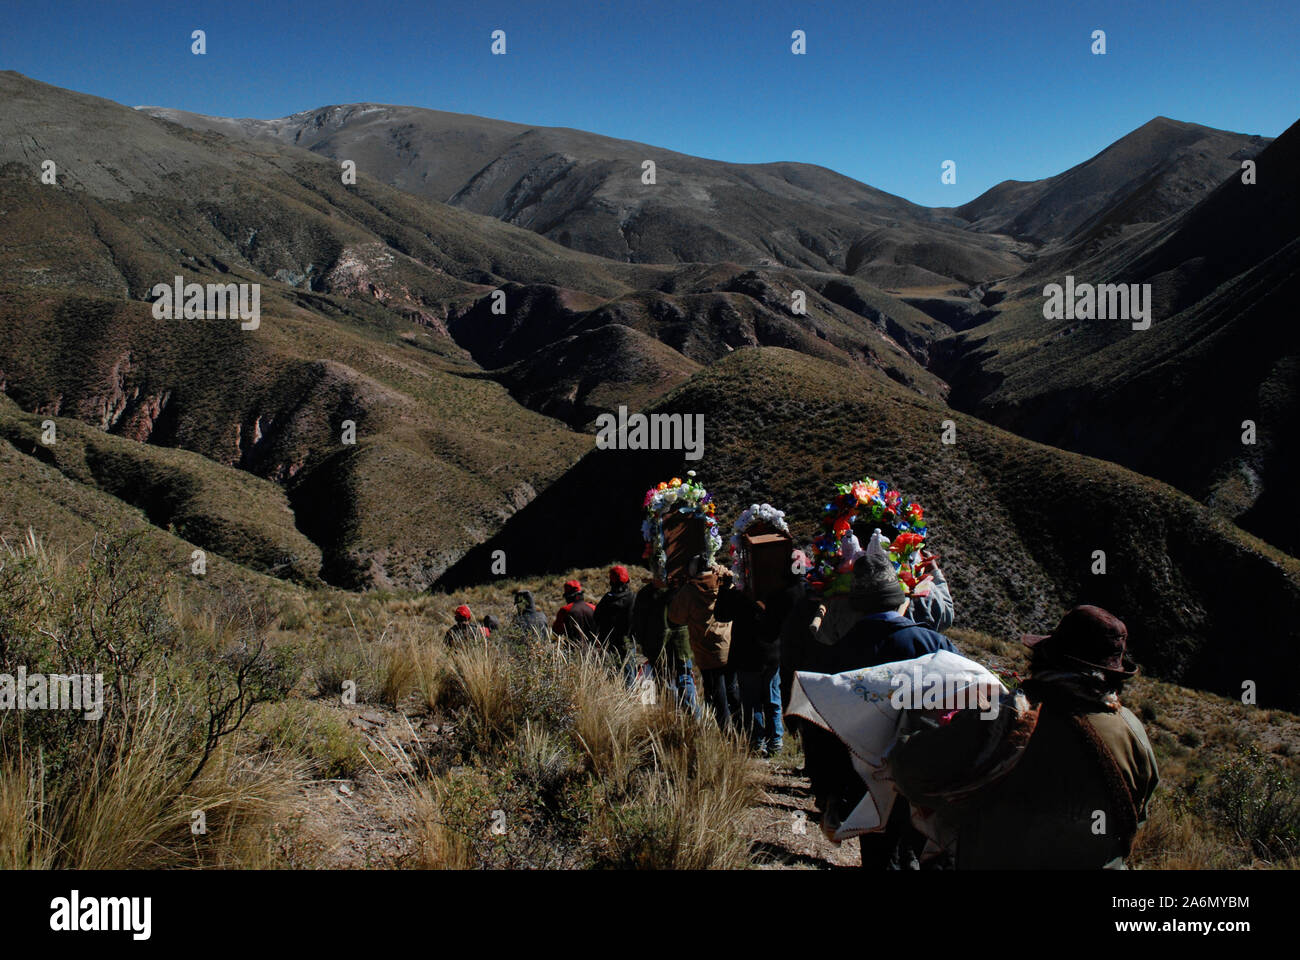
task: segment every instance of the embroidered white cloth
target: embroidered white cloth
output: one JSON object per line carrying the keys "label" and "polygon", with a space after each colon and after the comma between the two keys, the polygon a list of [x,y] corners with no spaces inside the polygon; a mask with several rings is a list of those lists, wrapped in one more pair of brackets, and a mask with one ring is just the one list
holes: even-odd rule
{"label": "embroidered white cloth", "polygon": [[[897,795],[893,782],[883,775],[882,764],[896,740],[904,709],[894,704],[897,698],[905,707],[950,709],[968,704],[976,707],[976,690],[1001,690],[1000,681],[982,665],[950,651],[940,651],[917,658],[832,674],[796,672],[787,715],[802,717],[837,736],[848,748],[854,769],[869,787],[862,800],[842,823],[823,823],[827,835],[836,842],[865,833],[878,832],[888,820]],[[921,701],[927,691],[934,692],[937,683],[943,702]],[[908,702],[901,695],[909,689],[917,699]],[[918,827],[929,833],[921,823]]]}

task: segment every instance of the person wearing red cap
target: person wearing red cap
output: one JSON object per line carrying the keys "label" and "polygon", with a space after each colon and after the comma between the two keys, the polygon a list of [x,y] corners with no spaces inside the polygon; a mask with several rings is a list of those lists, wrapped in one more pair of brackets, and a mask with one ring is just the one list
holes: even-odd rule
{"label": "person wearing red cap", "polygon": [[585,600],[581,583],[576,580],[568,580],[564,585],[563,592],[565,603],[558,612],[552,628],[555,634],[571,639],[591,639],[596,636],[595,623],[595,606]]}
{"label": "person wearing red cap", "polygon": [[915,803],[934,810],[956,837],[956,866],[960,869],[1122,869],[1158,780],[1157,761],[1141,722],[1119,701],[1124,683],[1137,671],[1127,654],[1127,630],[1123,622],[1100,607],[1084,605],[1070,610],[1050,635],[1027,635],[1021,639],[1031,650],[1030,674],[1019,691],[1005,695],[993,720],[982,711],[959,710],[947,724],[918,721],[919,731],[902,737],[889,756],[889,769],[900,791]]}
{"label": "person wearing red cap", "polygon": [[482,628],[473,623],[473,617],[470,608],[466,605],[462,604],[455,609],[454,613],[455,621],[452,627],[447,630],[444,636],[444,643],[449,647],[461,646],[472,642],[485,640],[486,636]]}
{"label": "person wearing red cap", "polygon": [[634,686],[637,672],[636,659],[636,648],[631,636],[631,616],[635,596],[630,587],[630,576],[625,566],[615,565],[609,571],[609,590],[596,605],[594,617],[595,635],[608,655],[619,665],[629,690]]}

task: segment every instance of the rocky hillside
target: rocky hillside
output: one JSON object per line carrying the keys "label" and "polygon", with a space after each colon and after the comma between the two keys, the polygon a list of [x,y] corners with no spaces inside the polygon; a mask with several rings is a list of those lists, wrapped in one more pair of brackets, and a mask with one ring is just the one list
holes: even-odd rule
{"label": "rocky hillside", "polygon": [[1239,172],[1241,161],[1256,156],[1271,142],[1269,138],[1239,134],[1158,116],[1088,160],[1057,175],[1036,181],[1005,181],[952,211],[982,232],[1000,233],[1040,243],[1067,243],[1104,224],[1114,230],[1161,222],[1208,194],[1233,173]]}
{"label": "rocky hillside", "polygon": [[[657,147],[565,128],[535,127],[425,109],[367,103],[324,107],[276,120],[226,119],[155,107],[140,108],[152,115],[192,127],[263,142],[298,146],[337,160],[352,159],[370,176],[412,193],[524,227],[571,248],[615,260],[642,263],[731,261],[750,266],[777,265],[858,276],[879,287],[968,286],[1019,271],[1021,245],[1005,237],[970,234],[962,217],[921,207],[821,167],[796,163],[736,164],[693,157]],[[656,165],[656,183],[641,182],[646,160]]]}
{"label": "rocky hillside", "polygon": [[[0,389],[27,413],[76,420],[141,445],[144,459],[163,447],[191,451],[219,466],[272,481],[287,496],[296,528],[321,553],[320,577],[353,587],[427,584],[573,462],[592,440],[575,431],[603,410],[642,405],[677,385],[698,366],[745,346],[774,344],[802,350],[938,397],[947,389],[922,366],[935,321],[859,280],[812,272],[744,268],[738,264],[637,266],[579,253],[502,221],[411,196],[362,174],[356,185],[343,184],[337,164],[306,150],[192,130],[113,103],[4,73],[0,77],[7,108],[0,120],[0,326]],[[256,330],[212,316],[158,321],[151,313],[152,289],[180,275],[186,282],[258,285],[262,315]],[[55,183],[40,182],[45,161],[54,162]]]}
{"label": "rocky hillside", "polygon": [[[504,550],[511,577],[640,556],[640,507],[646,487],[693,467],[715,496],[725,524],[752,502],[764,499],[786,510],[796,537],[806,542],[816,534],[821,505],[837,483],[867,475],[888,480],[926,507],[933,547],[943,556],[963,625],[1002,636],[1050,628],[1073,603],[1093,601],[1113,611],[1129,624],[1135,655],[1156,676],[1237,696],[1245,679],[1256,680],[1262,702],[1294,708],[1299,701],[1284,674],[1300,667],[1293,626],[1300,614],[1300,563],[1223,521],[1215,513],[1170,487],[1112,464],[1036,444],[893,386],[788,350],[743,350],[700,372],[651,409],[705,415],[705,458],[693,464],[674,451],[594,450],[440,579],[446,588],[492,580],[492,551]],[[1239,597],[1252,596],[1252,629],[1240,630]],[[955,422],[956,443],[941,442],[944,420]],[[1105,552],[1106,574],[1092,573],[1097,549]]]}
{"label": "rocky hillside", "polygon": [[[933,345],[934,368],[952,384],[951,403],[1031,438],[1108,459],[1172,483],[1268,541],[1293,553],[1300,549],[1300,514],[1291,495],[1300,476],[1293,424],[1296,420],[1300,343],[1286,313],[1300,288],[1300,194],[1292,174],[1300,160],[1300,124],[1293,125],[1257,156],[1256,183],[1244,183],[1239,169],[1190,210],[1094,253],[1084,244],[1046,259],[1006,286],[1009,294],[995,319]],[[1078,283],[1150,284],[1151,328],[1137,331],[1125,320],[1048,320],[1043,317],[1044,285],[1063,282],[1068,274]],[[1253,424],[1254,442],[1245,442],[1248,420]]]}

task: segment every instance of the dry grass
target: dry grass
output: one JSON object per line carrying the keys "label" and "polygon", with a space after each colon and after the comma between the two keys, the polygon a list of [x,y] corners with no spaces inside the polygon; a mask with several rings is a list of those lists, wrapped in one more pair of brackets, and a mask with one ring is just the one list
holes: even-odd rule
{"label": "dry grass", "polygon": [[651,744],[653,719],[662,714],[642,704],[639,696],[611,678],[612,668],[605,659],[589,650],[577,653],[572,662],[572,694],[575,706],[574,736],[592,773],[614,793],[621,794],[629,788],[631,777]]}
{"label": "dry grass", "polygon": [[1222,839],[1209,830],[1204,822],[1166,792],[1162,792],[1150,805],[1147,821],[1135,838],[1129,861],[1131,865],[1147,869],[1167,869],[1190,870],[1225,869],[1239,866],[1238,858],[1226,848]]}
{"label": "dry grass", "polygon": [[483,732],[489,740],[512,733],[515,718],[514,699],[512,694],[510,665],[494,646],[485,643],[453,651],[450,655],[452,680],[468,702],[470,714],[477,728]]}
{"label": "dry grass", "polygon": [[413,830],[417,838],[417,848],[411,865],[420,869],[439,869],[462,870],[476,867],[473,842],[464,832],[451,826],[452,816],[450,798],[452,787],[445,779],[435,779],[424,785],[415,788],[415,810]]}
{"label": "dry grass", "polygon": [[[291,820],[304,765],[295,757],[237,750],[239,707],[273,695],[276,666],[246,641],[259,616],[241,596],[211,598],[207,610],[188,609],[139,540],[97,541],[74,552],[51,551],[30,534],[23,544],[5,544],[0,557],[0,616],[6,631],[0,650],[0,672],[12,673],[16,667],[102,674],[105,697],[102,717],[93,721],[65,711],[14,711],[0,719],[0,865],[31,868],[116,869],[212,866],[266,866],[275,862],[274,828]],[[221,703],[235,696],[236,713],[221,713]],[[253,673],[233,683],[241,664],[252,665]],[[214,719],[220,735],[208,737]]]}
{"label": "dry grass", "polygon": [[[616,666],[588,648],[542,641],[508,650],[492,642],[452,653],[453,696],[443,706],[459,705],[459,721],[468,731],[463,762],[416,786],[419,867],[556,867],[731,868],[749,866],[750,842],[740,829],[744,813],[758,796],[758,772],[741,744],[710,721],[680,712],[666,697],[648,705],[625,687]],[[488,817],[497,809],[505,819],[505,832],[493,833]]]}
{"label": "dry grass", "polygon": [[[9,549],[0,611],[16,632],[5,656],[52,657],[45,634],[85,645],[85,618],[112,601],[120,641],[139,656],[106,721],[49,727],[45,718],[20,713],[0,726],[0,867],[85,869],[310,866],[339,838],[312,840],[323,819],[311,816],[301,790],[311,779],[366,778],[404,811],[413,841],[407,862],[424,867],[735,867],[748,865],[749,841],[740,831],[743,812],[757,795],[757,774],[742,745],[707,721],[680,713],[668,697],[648,705],[626,688],[617,666],[583,645],[500,637],[450,650],[441,641],[453,604],[446,598],[318,592],[289,595],[273,613],[238,587],[214,592],[157,569],[130,584],[153,584],[152,591],[129,590],[116,602],[119,571],[108,576],[86,558],[48,550],[33,537]],[[245,723],[219,742],[197,774],[212,670],[234,651],[252,649],[260,637],[296,678],[268,701],[253,705]],[[355,685],[359,715],[369,703],[390,718],[413,715],[412,739],[398,745],[372,725],[358,727],[337,694],[346,680]],[[499,809],[507,819],[504,833],[490,830],[490,814]],[[204,833],[191,832],[198,812],[206,820]],[[497,601],[508,605],[509,591],[496,587]],[[487,596],[474,597],[480,609],[493,609]]]}
{"label": "dry grass", "polygon": [[626,805],[602,808],[595,828],[602,850],[596,865],[650,869],[737,869],[752,866],[750,840],[736,828],[759,795],[753,763],[731,738],[707,733],[698,720],[667,708],[656,708],[662,731],[650,735],[651,769],[643,774],[642,792]]}
{"label": "dry grass", "polygon": [[278,827],[294,819],[302,766],[266,756],[240,756],[231,748],[220,749],[193,783],[179,791],[176,757],[186,753],[188,737],[177,711],[154,703],[138,705],[135,743],[128,749],[83,756],[75,776],[65,770],[56,775],[46,768],[42,758],[19,750],[0,760],[0,863],[4,869],[86,869],[264,868],[278,864],[273,840]]}
{"label": "dry grass", "polygon": [[[411,865],[427,867],[719,869],[752,866],[750,843],[740,826],[759,795],[758,766],[733,737],[677,709],[670,696],[649,704],[627,689],[616,666],[584,646],[501,637],[448,651],[441,637],[460,601],[508,620],[510,590],[495,583],[451,597],[323,592],[290,593],[274,615],[240,590],[200,590],[155,571],[157,605],[136,594],[118,608],[114,626],[144,653],[130,698],[117,703],[102,737],[82,739],[94,724],[67,724],[69,741],[52,740],[47,718],[11,714],[0,723],[0,868],[98,868],[310,866],[323,855],[314,846],[299,794],[309,779],[369,777],[384,789],[409,826]],[[1300,741],[1300,720],[1285,711],[1259,709],[1139,676],[1124,697],[1149,729],[1163,779],[1129,863],[1144,869],[1208,869],[1297,866],[1286,825],[1297,758],[1284,745]],[[74,607],[59,600],[82,592],[96,603],[112,593],[89,558],[93,544],[67,552],[48,549],[31,535],[24,542],[0,545],[0,617],[7,618],[10,649],[40,654],[43,631],[68,632]],[[268,637],[277,651],[290,655],[301,679],[289,697],[258,705],[239,734],[222,740],[197,779],[183,784],[197,757],[204,693],[193,672],[248,641],[251,632]],[[402,745],[359,731],[337,694],[345,678],[356,684],[358,714],[370,703],[412,734]],[[1021,647],[974,631],[952,631],[961,647],[995,668],[1025,672]],[[542,599],[554,593],[561,577],[525,583]],[[1224,786],[1237,783],[1256,803],[1234,806]],[[190,833],[195,810],[206,814],[207,833]],[[506,817],[504,833],[490,830],[497,809]],[[576,571],[591,581],[600,571]]]}

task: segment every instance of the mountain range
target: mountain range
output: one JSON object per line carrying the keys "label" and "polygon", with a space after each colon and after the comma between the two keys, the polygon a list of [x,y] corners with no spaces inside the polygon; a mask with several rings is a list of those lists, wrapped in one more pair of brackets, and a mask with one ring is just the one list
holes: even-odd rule
{"label": "mountain range", "polygon": [[[797,163],[731,164],[581,132],[379,104],[334,105],[272,121],[206,117],[158,107],[132,108],[1,72],[0,86],[0,534],[35,526],[79,537],[113,523],[135,526],[173,545],[180,563],[202,547],[228,575],[360,588],[447,588],[491,578],[494,550],[505,550],[508,576],[635,559],[644,487],[695,466],[728,520],[755,499],[787,508],[798,536],[809,538],[833,484],[867,474],[889,479],[926,506],[964,618],[981,630],[1039,629],[1080,597],[1103,602],[1130,622],[1139,659],[1162,676],[1224,692],[1260,679],[1262,700],[1295,707],[1295,692],[1262,681],[1300,664],[1293,640],[1300,607],[1300,512],[1294,504],[1297,343],[1282,315],[1297,289],[1296,126],[1274,140],[1157,118],[1076,167],[1043,181],[1001,183],[964,206],[926,209],[820,167]],[[594,419],[618,407],[705,414],[705,459],[692,465],[679,452],[594,450]],[[255,331],[224,318],[155,319],[150,291],[177,276],[196,283],[259,283],[263,318]],[[1152,285],[1152,324],[1045,318],[1043,288],[1069,276],[1080,282]],[[1239,643],[1237,597],[1249,594],[1256,627]],[[1107,552],[1108,574],[1091,573],[1095,549]],[[945,421],[956,425],[957,443],[941,443]]]}

